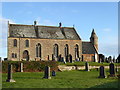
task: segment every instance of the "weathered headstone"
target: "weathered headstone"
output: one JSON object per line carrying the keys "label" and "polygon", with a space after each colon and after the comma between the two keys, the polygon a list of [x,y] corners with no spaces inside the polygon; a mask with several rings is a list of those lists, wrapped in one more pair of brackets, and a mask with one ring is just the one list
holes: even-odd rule
{"label": "weathered headstone", "polygon": [[47,59],[49,62],[49,56],[48,54]]}
{"label": "weathered headstone", "polygon": [[66,64],[66,60],[67,59],[63,58],[63,63]]}
{"label": "weathered headstone", "polygon": [[109,66],[109,70],[110,74],[109,76],[114,77],[115,75],[115,66],[112,62]]}
{"label": "weathered headstone", "polygon": [[100,66],[100,73],[98,74],[100,74],[98,78],[106,78],[104,67],[105,66]]}
{"label": "weathered headstone", "polygon": [[52,61],[55,61],[54,55],[52,53]]}
{"label": "weathered headstone", "polygon": [[53,69],[52,74],[52,76],[56,76],[56,73]]}
{"label": "weathered headstone", "polygon": [[1,56],[0,58],[0,62],[2,62]]}
{"label": "weathered headstone", "polygon": [[71,54],[69,55],[70,63],[73,63],[72,59],[72,55]]}
{"label": "weathered headstone", "polygon": [[23,72],[23,63],[20,63],[20,72]]}
{"label": "weathered headstone", "polygon": [[89,71],[89,63],[87,61],[85,64],[85,71]]}
{"label": "weathered headstone", "polygon": [[116,70],[117,73],[119,71],[117,67],[115,68]]}
{"label": "weathered headstone", "polygon": [[50,74],[50,68],[51,67],[47,66],[46,65],[44,73],[44,77],[43,78],[47,79],[51,79]]}
{"label": "weathered headstone", "polygon": [[8,67],[8,76],[6,82],[16,82],[16,81],[12,79],[12,64],[9,64]]}

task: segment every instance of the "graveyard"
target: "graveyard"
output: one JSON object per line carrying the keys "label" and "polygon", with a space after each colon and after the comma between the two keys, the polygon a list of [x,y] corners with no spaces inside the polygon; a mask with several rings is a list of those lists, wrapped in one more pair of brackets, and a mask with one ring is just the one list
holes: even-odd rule
{"label": "graveyard", "polygon": [[[116,66],[120,65],[117,63],[113,64],[108,63],[109,67],[110,68],[103,68],[105,67],[103,63],[101,66],[100,64],[99,69],[94,68],[90,69],[89,66],[90,65],[96,65],[96,63],[92,62],[92,64],[89,62],[84,62],[85,69],[77,69],[68,71],[66,70],[63,71],[55,70],[55,66],[54,68],[50,66],[49,68],[48,63],[47,61],[47,66],[44,66],[43,71],[34,71],[30,72],[24,70],[26,69],[22,68],[21,67],[25,67],[25,63],[22,64],[20,63],[20,70],[18,69],[20,71],[14,71],[15,68],[14,67],[13,62],[12,64],[8,64],[8,69],[7,73],[2,73],[2,88],[118,88],[119,84],[118,79],[119,79],[120,67],[116,72]],[[83,65],[83,62],[79,63],[78,61],[79,65]],[[73,63],[71,64],[77,64],[77,62]],[[105,65],[107,65],[106,63]],[[55,62],[54,63],[55,65]],[[67,63],[66,64],[67,66]]]}

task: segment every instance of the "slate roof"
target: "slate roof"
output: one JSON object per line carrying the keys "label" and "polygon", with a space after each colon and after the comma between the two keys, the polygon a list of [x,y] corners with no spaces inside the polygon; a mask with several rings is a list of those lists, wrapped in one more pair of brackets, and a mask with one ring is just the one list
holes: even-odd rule
{"label": "slate roof", "polygon": [[9,24],[9,32],[8,37],[23,37],[34,38],[53,39],[64,39],[77,40],[81,40],[81,39],[74,28],[72,27],[59,27],[51,26],[47,26],[35,25],[37,26],[31,25],[27,25],[13,24]]}
{"label": "slate roof", "polygon": [[82,54],[93,54],[98,53],[95,48],[91,42],[82,42]]}

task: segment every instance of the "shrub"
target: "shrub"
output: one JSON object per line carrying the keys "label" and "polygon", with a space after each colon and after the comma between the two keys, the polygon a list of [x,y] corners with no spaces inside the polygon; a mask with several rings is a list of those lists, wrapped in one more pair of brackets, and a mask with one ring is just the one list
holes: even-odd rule
{"label": "shrub", "polygon": [[57,71],[58,70],[58,66],[57,62],[53,61],[3,61],[2,64],[2,72],[5,73],[8,71],[8,64],[12,64],[13,66],[13,72],[19,72],[20,70],[20,63],[23,63],[23,68],[24,72],[37,72],[44,71],[45,67],[46,66],[50,66],[51,68],[51,70],[53,70]]}

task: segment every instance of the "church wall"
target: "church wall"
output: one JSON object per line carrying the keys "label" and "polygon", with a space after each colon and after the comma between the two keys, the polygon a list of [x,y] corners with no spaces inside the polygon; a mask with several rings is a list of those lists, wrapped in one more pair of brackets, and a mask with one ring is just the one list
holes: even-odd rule
{"label": "church wall", "polygon": [[[82,61],[87,61],[90,62],[88,61],[97,62],[98,60],[98,54],[82,54]],[[97,55],[97,59],[96,57]]]}
{"label": "church wall", "polygon": [[[42,50],[41,54],[42,52],[41,56],[42,54],[41,59],[43,60],[47,60],[48,55],[49,55],[49,59],[52,60],[53,49],[53,45],[56,44],[58,44],[59,50],[59,54],[63,55],[61,56],[64,57],[64,48],[67,43],[69,47],[69,54],[71,54],[74,61],[75,59],[75,48],[74,48],[77,43],[79,46],[79,54],[81,57],[82,51],[82,44],[81,40],[70,40],[54,39],[43,39],[27,38],[10,38],[9,36],[8,41],[8,60],[17,61],[21,60],[20,61],[23,59],[23,52],[24,50],[28,50],[30,58],[29,59],[31,60],[35,60],[36,56],[36,46],[39,42],[41,45],[41,52]],[[17,47],[13,47],[13,40],[16,39],[17,39]],[[25,40],[29,40],[29,47],[26,47],[25,44]],[[13,53],[17,53],[17,58],[12,58],[11,55]]]}

